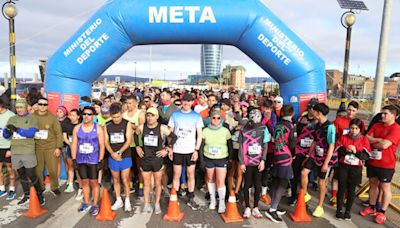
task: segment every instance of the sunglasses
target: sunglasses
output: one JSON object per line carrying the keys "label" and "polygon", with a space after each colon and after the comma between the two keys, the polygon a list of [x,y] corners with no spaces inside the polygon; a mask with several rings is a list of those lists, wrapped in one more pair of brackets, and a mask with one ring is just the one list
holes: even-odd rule
{"label": "sunglasses", "polygon": [[39,106],[48,106],[48,104],[46,103],[38,103]]}
{"label": "sunglasses", "polygon": [[282,103],[279,101],[274,101],[274,103]]}
{"label": "sunglasses", "polygon": [[183,105],[180,103],[173,103],[177,106]]}
{"label": "sunglasses", "polygon": [[212,117],[212,119],[216,120],[220,120],[222,118],[220,117]]}
{"label": "sunglasses", "polygon": [[94,114],[92,113],[84,113],[81,115],[86,116],[92,116]]}

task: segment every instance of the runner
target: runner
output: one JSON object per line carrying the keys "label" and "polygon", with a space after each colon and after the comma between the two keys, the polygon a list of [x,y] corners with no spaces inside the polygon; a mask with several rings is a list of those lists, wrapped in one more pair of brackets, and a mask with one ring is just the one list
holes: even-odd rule
{"label": "runner", "polygon": [[[337,161],[337,151],[334,150],[335,142],[335,135],[336,131],[334,126],[327,118],[329,111],[329,107],[323,103],[316,104],[313,109],[314,111],[314,118],[319,121],[313,136],[314,140],[311,145],[309,157],[304,162],[302,173],[301,185],[303,189],[307,189],[308,183],[308,175],[312,170],[317,169],[319,180],[319,201],[318,205],[314,211],[312,216],[318,217],[322,217],[324,214],[323,204],[327,188],[326,184],[326,180],[332,167]],[[306,194],[305,201],[309,201],[311,197],[309,194]]]}
{"label": "runner", "polygon": [[203,123],[201,116],[197,113],[191,110],[193,102],[192,94],[186,93],[182,99],[182,109],[173,113],[169,121],[168,125],[177,136],[178,138],[173,147],[173,150],[169,152],[169,157],[173,162],[173,186],[178,192],[179,188],[180,178],[182,171],[182,166],[186,165],[188,180],[188,199],[187,203],[193,210],[197,210],[199,206],[194,200],[195,176],[195,172],[196,162],[198,158],[198,153],[201,144]]}
{"label": "runner", "polygon": [[207,183],[211,201],[209,207],[210,210],[215,210],[217,205],[216,198],[216,192],[218,192],[219,200],[218,209],[218,213],[225,213],[226,208],[225,205],[226,188],[225,184],[225,180],[227,172],[228,161],[231,160],[232,150],[232,143],[230,131],[225,127],[223,127],[222,117],[220,111],[212,111],[210,115],[211,119],[211,124],[203,130],[202,152],[200,156],[204,156],[205,165],[208,178],[208,183]]}
{"label": "runner", "polygon": [[[100,188],[98,180],[99,175],[99,171],[103,169],[103,160],[105,151],[104,142],[104,133],[103,128],[93,123],[93,119],[95,112],[94,108],[89,106],[85,106],[82,111],[83,123],[76,125],[73,131],[73,137],[71,150],[74,167],[78,172],[80,177],[83,190],[83,202],[77,211],[84,212],[88,211],[92,215],[97,215],[99,211],[98,201],[99,199]],[[93,204],[90,204],[90,189],[92,190]]]}
{"label": "runner", "polygon": [[40,204],[44,205],[45,201],[42,195],[42,188],[39,180],[36,174],[35,168],[37,164],[37,161],[35,153],[35,143],[34,136],[38,129],[38,124],[36,118],[29,114],[27,110],[27,104],[25,100],[21,99],[16,101],[15,107],[17,115],[9,118],[6,128],[3,132],[3,136],[7,139],[11,138],[11,161],[13,169],[17,170],[24,194],[23,198],[18,203],[18,205],[24,204],[28,202],[30,197],[30,185],[33,185],[37,193]]}
{"label": "runner", "polygon": [[15,198],[16,192],[16,174],[14,168],[12,170],[10,145],[10,141],[3,137],[3,131],[5,130],[7,123],[11,117],[15,116],[15,114],[6,108],[3,99],[0,98],[0,168],[3,168],[3,165],[5,165],[7,170],[9,181],[10,183],[8,192],[6,191],[4,177],[5,179],[5,173],[4,175],[1,169],[0,174],[0,197],[7,195],[6,200],[11,200]]}
{"label": "runner", "polygon": [[[399,114],[397,107],[392,105],[383,107],[382,112],[382,122],[376,123],[369,131],[366,137],[367,137],[371,145],[372,150],[371,154],[372,159],[367,161],[367,175],[369,179],[370,186],[369,197],[370,205],[360,212],[361,216],[376,215],[375,220],[378,224],[382,224],[386,221],[386,217],[385,213],[392,198],[391,187],[391,181],[395,171],[396,161],[396,152],[400,144],[400,125],[395,122]],[[382,206],[381,210],[377,212],[375,207],[378,195],[379,187],[383,193]]]}
{"label": "runner", "polygon": [[[357,185],[361,184],[363,163],[362,161],[370,158],[370,145],[368,139],[362,135],[361,130],[364,125],[360,119],[355,118],[350,121],[348,134],[342,135],[337,142],[337,149],[339,156],[338,181],[339,181],[338,192],[338,197],[336,214],[336,218],[339,219],[351,220],[351,210],[355,197],[355,190]],[[347,191],[346,209],[343,215],[343,208],[344,196]]]}
{"label": "runner", "polygon": [[[130,212],[132,210],[129,197],[130,193],[130,170],[132,166],[131,152],[130,147],[132,140],[132,130],[131,123],[122,118],[121,106],[118,102],[111,105],[110,110],[112,121],[109,122],[104,129],[105,131],[105,147],[110,154],[108,161],[108,165],[111,171],[113,182],[114,191],[116,195],[116,201],[112,206],[112,210],[117,210],[123,207],[126,212]],[[121,198],[121,187],[120,180],[121,178],[125,195],[125,205]]]}
{"label": "runner", "polygon": [[[262,216],[258,208],[258,204],[260,197],[262,172],[264,169],[268,146],[268,142],[270,141],[270,135],[267,127],[263,126],[261,123],[262,117],[261,112],[257,109],[252,109],[249,114],[249,123],[244,127],[240,133],[238,142],[240,146],[239,151],[239,163],[244,174],[244,188],[243,190],[246,208],[242,217],[249,218],[251,214],[256,218],[261,218]],[[254,206],[252,211],[250,208],[249,189],[254,186]]]}
{"label": "runner", "polygon": [[44,189],[43,180],[43,175],[44,169],[45,167],[50,177],[51,192],[56,195],[58,195],[61,193],[59,189],[58,170],[58,164],[62,149],[63,145],[63,139],[61,126],[56,117],[48,111],[48,99],[41,97],[38,101],[39,110],[32,115],[37,119],[38,126],[38,130],[35,134],[35,146],[37,161],[36,174],[39,179],[42,186]]}
{"label": "runner", "polygon": [[[155,186],[155,194],[156,192],[154,214],[161,214],[160,200],[162,189],[162,183],[161,183],[164,165],[164,159],[168,154],[168,152],[176,141],[177,138],[175,134],[165,125],[158,123],[159,114],[156,108],[151,107],[146,112],[146,123],[138,128],[135,136],[142,135],[143,147],[138,146],[136,147],[138,154],[141,158],[141,169],[144,181],[144,205],[141,213],[148,213],[151,211],[151,207],[149,203],[149,194],[152,187],[152,177],[154,178]],[[168,137],[167,147],[164,146],[166,138]]]}

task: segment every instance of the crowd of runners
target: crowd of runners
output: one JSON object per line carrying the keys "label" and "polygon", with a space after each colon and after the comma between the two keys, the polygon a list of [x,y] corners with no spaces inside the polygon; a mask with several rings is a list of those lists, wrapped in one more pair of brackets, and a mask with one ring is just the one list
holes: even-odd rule
{"label": "crowd of runners", "polygon": [[[18,204],[24,204],[29,201],[30,186],[34,186],[40,203],[44,206],[45,180],[47,175],[50,180],[49,192],[55,195],[76,193],[76,199],[83,202],[77,210],[95,215],[99,213],[100,185],[111,181],[115,199],[112,205],[112,210],[132,211],[130,193],[143,198],[142,213],[162,213],[160,202],[162,194],[168,195],[170,188],[174,188],[191,209],[198,210],[200,206],[195,199],[195,188],[203,189],[210,209],[223,214],[226,209],[227,191],[233,190],[244,206],[243,218],[263,218],[258,206],[260,201],[271,205],[264,215],[273,222],[280,223],[285,212],[279,206],[283,197],[289,195],[289,204],[295,206],[300,188],[306,189],[312,184],[319,192],[318,205],[312,213],[314,217],[324,217],[324,196],[329,195],[331,205],[337,206],[336,219],[351,220],[351,213],[359,213],[363,216],[375,216],[376,223],[383,224],[386,219],[385,213],[391,200],[390,184],[395,171],[396,152],[400,144],[399,106],[389,105],[382,108],[382,112],[376,115],[367,128],[363,120],[357,118],[359,103],[352,101],[347,105],[346,115],[339,116],[332,122],[327,119],[330,107],[314,98],[308,101],[307,110],[295,119],[293,104],[284,104],[282,97],[274,95],[251,95],[235,91],[191,90],[146,88],[130,90],[121,86],[115,94],[109,95],[103,93],[98,100],[83,96],[78,109],[67,110],[64,106],[58,107],[55,116],[48,111],[49,101],[33,89],[26,98],[17,100],[15,107],[16,113],[10,111],[7,102],[0,100],[0,167],[6,166],[9,187],[5,187],[4,173],[0,172],[0,195],[11,201],[16,197],[16,180],[17,174],[24,193]],[[360,212],[352,210],[357,185],[361,183],[363,166],[367,167],[370,189],[366,208]],[[59,180],[60,160],[66,163],[67,180]],[[306,193],[305,202],[312,197]]]}

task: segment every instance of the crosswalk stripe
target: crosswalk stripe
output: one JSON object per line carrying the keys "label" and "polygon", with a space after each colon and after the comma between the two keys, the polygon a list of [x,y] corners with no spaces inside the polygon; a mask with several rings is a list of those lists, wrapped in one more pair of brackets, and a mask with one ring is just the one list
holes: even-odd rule
{"label": "crosswalk stripe", "polygon": [[135,228],[145,228],[147,223],[148,223],[152,215],[152,213],[148,213],[142,214],[141,211],[141,206],[135,206],[135,211],[133,215],[131,217],[122,219],[121,220],[118,225],[118,227],[122,228],[125,227],[132,227],[133,224]]}
{"label": "crosswalk stripe", "polygon": [[29,204],[21,205],[16,204],[18,203],[20,199],[15,199],[11,201],[10,202],[9,204],[4,206],[0,212],[1,216],[0,217],[0,223],[1,225],[5,225],[10,223],[16,220],[21,214],[27,210],[27,205]]}

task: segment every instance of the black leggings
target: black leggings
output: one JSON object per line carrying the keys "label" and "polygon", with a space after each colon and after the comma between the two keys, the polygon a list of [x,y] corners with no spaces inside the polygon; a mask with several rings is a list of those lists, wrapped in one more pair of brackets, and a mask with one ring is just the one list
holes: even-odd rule
{"label": "black leggings", "polygon": [[299,153],[293,161],[292,165],[293,171],[293,175],[294,173],[293,179],[290,180],[291,189],[292,193],[292,199],[297,199],[298,189],[298,185],[300,184],[301,178],[302,164],[306,157],[300,154]]}
{"label": "black leggings", "polygon": [[262,172],[259,172],[257,166],[246,166],[246,171],[244,174],[244,196],[246,207],[250,207],[250,202],[249,189],[254,185],[255,192],[254,193],[254,208],[258,207],[258,203],[260,198],[261,188],[261,184]]}
{"label": "black leggings", "polygon": [[288,184],[288,179],[283,179],[274,176],[273,179],[271,189],[271,198],[272,200],[271,205],[271,209],[277,209],[278,206],[281,199],[284,194]]}
{"label": "black leggings", "polygon": [[337,206],[337,212],[342,211],[343,206],[344,202],[343,203],[345,193],[348,192],[346,207],[346,212],[350,214],[355,197],[355,190],[357,186],[361,181],[362,169],[362,167],[353,166],[348,166],[340,164],[339,176],[338,181]]}
{"label": "black leggings", "polygon": [[[30,185],[32,184],[34,187],[38,195],[41,195],[42,191],[41,186],[39,182],[39,179],[37,178],[35,168],[27,168],[23,167],[17,170],[20,180],[25,196],[28,196],[30,193]],[[30,182],[28,179],[29,176]]]}

